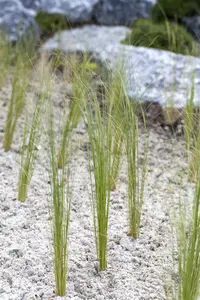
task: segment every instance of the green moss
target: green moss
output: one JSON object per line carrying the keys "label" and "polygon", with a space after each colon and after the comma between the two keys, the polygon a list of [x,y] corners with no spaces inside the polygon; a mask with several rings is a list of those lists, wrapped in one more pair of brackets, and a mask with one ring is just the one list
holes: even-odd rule
{"label": "green moss", "polygon": [[69,22],[66,17],[62,15],[57,13],[53,13],[39,12],[36,16],[35,18],[37,22],[41,28],[44,35],[51,35],[57,31],[63,30],[69,28],[70,25]]}
{"label": "green moss", "polygon": [[161,23],[156,23],[149,19],[139,19],[133,23],[132,28],[132,32],[126,38],[123,43],[131,45],[147,47],[156,48],[163,50],[166,50],[186,55],[192,55],[196,56],[198,53],[197,49],[197,45],[194,39],[191,34],[186,31],[183,27],[177,24],[166,21]]}
{"label": "green moss", "polygon": [[157,4],[154,5],[152,11],[152,16],[153,20],[158,21],[167,20],[165,19],[174,20],[178,20],[185,16],[191,16],[197,14],[199,14],[200,10],[200,0],[158,0]]}

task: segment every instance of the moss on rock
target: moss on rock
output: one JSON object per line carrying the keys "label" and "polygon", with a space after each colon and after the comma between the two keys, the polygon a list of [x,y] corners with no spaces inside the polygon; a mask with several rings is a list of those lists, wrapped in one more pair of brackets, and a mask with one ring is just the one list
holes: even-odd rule
{"label": "moss on rock", "polygon": [[167,20],[165,19],[172,20],[178,20],[185,16],[192,16],[200,13],[200,0],[158,0],[158,2],[153,6],[152,11],[152,16],[153,20],[158,21]]}
{"label": "moss on rock", "polygon": [[126,38],[123,42],[125,44],[154,48],[157,48],[162,50],[166,50],[186,55],[191,55],[195,56],[198,54],[197,45],[196,41],[190,33],[183,27],[181,25],[166,21],[161,23],[156,23],[149,19],[137,19],[132,25],[132,32]]}
{"label": "moss on rock", "polygon": [[42,12],[42,11],[38,13],[35,18],[40,27],[44,36],[49,36],[58,31],[66,29],[70,27],[70,24],[68,20],[64,15],[56,13],[52,13]]}

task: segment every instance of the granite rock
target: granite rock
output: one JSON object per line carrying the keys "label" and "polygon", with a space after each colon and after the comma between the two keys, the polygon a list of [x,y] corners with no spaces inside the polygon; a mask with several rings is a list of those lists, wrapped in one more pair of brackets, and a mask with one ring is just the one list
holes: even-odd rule
{"label": "granite rock", "polygon": [[67,17],[70,22],[74,23],[91,22],[94,5],[100,0],[45,0],[20,0],[24,7],[35,10],[36,11],[40,10],[51,13],[60,13]]}
{"label": "granite rock", "polygon": [[94,10],[94,17],[97,23],[105,25],[130,25],[135,19],[140,18],[146,18],[151,17],[151,10],[152,6],[156,3],[156,0],[101,0],[103,1],[99,1]]}
{"label": "granite rock", "polygon": [[200,96],[200,58],[176,54],[168,51],[164,51],[150,48],[137,47],[126,45],[120,43],[131,30],[122,26],[112,27],[88,25],[83,27],[64,31],[57,35],[47,41],[42,48],[42,51],[50,52],[56,49],[61,49],[65,52],[74,52],[89,53],[108,70],[115,70],[116,66],[122,64],[126,75],[127,85],[127,92],[130,98],[138,99],[142,102],[153,102],[158,103],[162,106],[170,106],[172,103],[176,108],[180,108],[184,106],[190,94],[192,84],[193,72],[195,72],[195,77],[194,81],[195,91],[194,100],[195,104],[199,104]]}
{"label": "granite rock", "polygon": [[25,34],[30,28],[35,31],[36,38],[37,37],[39,37],[39,29],[34,19],[34,15],[33,11],[27,9],[23,7],[23,6],[19,1],[15,0],[0,0],[0,27],[1,27],[7,32],[10,39],[11,40],[16,40],[21,36]]}
{"label": "granite rock", "polygon": [[21,36],[27,32],[29,32],[30,28],[34,29],[37,38],[40,33],[39,27],[36,22],[34,18],[37,12],[41,10],[48,13],[59,13],[64,15],[72,23],[84,23],[91,22],[93,14],[93,10],[95,5],[99,0],[40,0],[0,0],[0,25],[8,34],[11,40],[17,40]]}
{"label": "granite rock", "polygon": [[94,23],[94,22],[106,25],[129,25],[136,19],[142,17],[151,17],[151,8],[154,3],[155,5],[156,0],[72,0],[8,0],[0,0],[0,5],[1,9],[0,14],[0,26],[5,27],[11,39],[16,40],[18,36],[24,34],[31,26],[39,33],[38,27],[33,17],[40,11],[51,13],[59,13],[63,15],[73,24]]}

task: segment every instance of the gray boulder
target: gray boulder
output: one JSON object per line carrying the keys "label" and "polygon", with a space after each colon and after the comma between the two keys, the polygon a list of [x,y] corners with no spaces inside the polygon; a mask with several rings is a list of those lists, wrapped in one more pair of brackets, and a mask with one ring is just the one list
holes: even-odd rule
{"label": "gray boulder", "polygon": [[94,17],[97,23],[105,25],[130,25],[135,19],[143,17],[146,18],[151,17],[151,10],[152,6],[156,3],[156,0],[101,0],[103,1],[99,1],[94,10]]}
{"label": "gray boulder", "polygon": [[42,8],[44,1],[40,0],[19,0],[25,8],[31,9],[35,11],[36,11]]}
{"label": "gray boulder", "polygon": [[123,64],[127,82],[127,92],[130,98],[138,99],[142,102],[148,101],[158,103],[162,106],[168,106],[173,103],[176,108],[182,108],[185,104],[191,91],[193,72],[195,72],[195,96],[194,98],[195,104],[199,104],[200,94],[200,59],[198,58],[175,54],[171,52],[148,48],[125,45],[120,43],[131,30],[125,27],[111,27],[90,25],[75,29],[64,31],[50,39],[42,46],[42,51],[52,52],[52,50],[61,49],[65,52],[76,52],[89,53],[107,69],[115,71],[116,66]]}
{"label": "gray boulder", "polygon": [[47,12],[60,13],[67,17],[72,23],[78,23],[87,22],[91,21],[92,17],[93,9],[95,5],[100,0],[20,0],[23,6],[29,9],[32,9],[36,11],[41,10]]}
{"label": "gray boulder", "polygon": [[32,11],[24,8],[22,4],[18,1],[16,0],[0,0],[0,27],[4,29],[8,34],[11,40],[15,41],[16,40],[21,36],[25,34],[30,28],[35,31],[36,38],[37,37],[39,37],[39,29],[34,19],[34,15]]}
{"label": "gray boulder", "polygon": [[8,34],[11,40],[17,40],[21,36],[27,32],[28,32],[31,27],[35,32],[36,38],[39,37],[40,32],[37,24],[34,17],[39,10],[49,13],[58,13],[62,14],[67,17],[70,22],[75,23],[80,23],[91,22],[94,8],[95,4],[97,4],[99,0],[8,0],[0,0],[0,27],[3,27]]}
{"label": "gray boulder", "polygon": [[91,21],[93,12],[94,6],[98,1],[99,0],[72,0],[74,1],[68,0],[61,0],[60,3],[60,9],[65,12],[65,14],[71,22],[77,23],[83,22],[87,22]]}
{"label": "gray boulder", "polygon": [[6,30],[12,40],[16,40],[19,35],[23,35],[30,27],[34,28],[38,35],[39,31],[34,18],[37,12],[41,10],[48,13],[60,13],[67,17],[70,22],[75,24],[80,23],[90,23],[94,21],[101,24],[112,25],[130,25],[132,21],[140,17],[150,17],[152,5],[157,1],[155,0],[8,0],[0,0],[0,26],[2,25]]}

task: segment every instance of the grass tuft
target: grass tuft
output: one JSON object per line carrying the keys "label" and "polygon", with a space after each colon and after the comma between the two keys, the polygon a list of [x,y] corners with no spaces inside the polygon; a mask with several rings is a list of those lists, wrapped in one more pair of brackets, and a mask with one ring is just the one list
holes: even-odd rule
{"label": "grass tuft", "polygon": [[14,73],[12,85],[12,91],[11,98],[9,103],[6,123],[5,128],[3,143],[3,147],[5,151],[9,151],[11,147],[13,139],[14,134],[18,120],[22,113],[24,109],[26,102],[26,90],[28,86],[29,82],[29,78],[30,72],[32,65],[32,63],[35,57],[36,51],[35,53],[36,48],[35,41],[33,36],[30,32],[30,36],[28,39],[24,38],[20,39],[12,49],[9,41],[5,41],[5,49],[1,51],[8,51],[7,56],[5,56],[4,65],[4,70],[10,66],[10,65],[14,65]]}
{"label": "grass tuft", "polygon": [[[128,173],[128,202],[129,224],[129,235],[135,238],[139,238],[141,216],[143,203],[145,183],[146,177],[147,163],[148,145],[147,141],[145,141],[143,162],[140,165],[139,160],[139,156],[138,141],[139,137],[138,132],[138,119],[137,114],[138,103],[134,102],[127,101],[125,108],[125,118],[126,122],[125,131],[126,150]],[[144,121],[145,125],[145,117],[143,115]],[[141,169],[141,174],[139,173]]]}
{"label": "grass tuft", "polygon": [[189,180],[195,181],[198,177],[199,170],[199,166],[198,162],[200,157],[200,132],[199,128],[200,124],[200,114],[199,107],[197,106],[195,107],[194,99],[195,93],[195,73],[193,73],[189,97],[184,109],[184,132],[186,147],[186,153],[188,157],[189,165]]}
{"label": "grass tuft", "polygon": [[[92,207],[94,223],[95,239],[96,245],[97,255],[100,265],[100,270],[105,270],[107,266],[107,256],[108,226],[109,206],[110,202],[111,172],[111,146],[112,140],[111,129],[109,125],[110,123],[108,119],[109,117],[101,112],[98,101],[95,95],[93,95],[91,106],[87,106],[86,113],[86,118],[88,126],[88,132],[91,148],[91,156],[89,160],[89,166],[91,178],[92,192]],[[94,191],[93,188],[93,174],[94,176]]]}
{"label": "grass tuft", "polygon": [[178,258],[178,276],[179,274],[178,285],[176,282],[173,294],[173,300],[186,300],[190,299],[195,300],[199,299],[200,279],[200,237],[199,233],[200,229],[200,180],[198,179],[195,185],[195,190],[194,194],[192,211],[188,215],[185,213],[191,210],[185,208],[185,204],[180,203],[179,213],[178,217],[177,236]]}
{"label": "grass tuft", "polygon": [[11,44],[8,39],[8,38],[4,33],[0,31],[0,89],[3,87],[4,83],[10,69],[10,54]]}
{"label": "grass tuft", "polygon": [[[82,62],[80,64],[78,61],[72,62],[71,67],[73,76],[72,81],[72,99],[70,105],[70,110],[66,120],[63,133],[59,151],[58,160],[58,165],[60,169],[62,166],[62,158],[69,141],[72,129],[77,127],[80,121],[82,114],[82,112],[85,106],[87,95],[87,87],[91,81],[91,72],[88,68],[88,63],[89,65],[88,58],[84,57]],[[69,65],[69,62],[67,62],[67,65]]]}
{"label": "grass tuft", "polygon": [[50,156],[50,173],[51,191],[52,203],[51,207],[52,215],[52,231],[53,235],[54,257],[54,267],[56,287],[56,295],[61,296],[65,296],[66,292],[67,268],[67,255],[68,235],[70,215],[71,201],[71,194],[70,189],[69,182],[66,182],[65,178],[69,178],[70,175],[69,164],[66,169],[67,160],[65,159],[69,157],[68,153],[68,148],[65,148],[62,159],[63,165],[60,171],[58,167],[55,140],[54,125],[52,108],[50,113],[49,128],[49,134]]}
{"label": "grass tuft", "polygon": [[108,104],[109,109],[108,110],[109,116],[111,117],[111,121],[112,139],[113,140],[112,147],[112,155],[111,176],[111,190],[114,190],[116,188],[119,172],[124,142],[124,115],[123,115],[125,99],[125,86],[124,82],[123,71],[120,67],[111,77],[106,88],[106,101]]}
{"label": "grass tuft", "polygon": [[41,81],[40,91],[35,104],[32,120],[30,125],[28,125],[28,110],[27,115],[24,127],[24,131],[22,147],[21,158],[21,166],[19,174],[18,185],[18,201],[24,202],[27,196],[28,184],[29,186],[33,173],[36,159],[41,135],[42,127],[42,116],[45,115],[45,105],[47,101],[51,96],[52,90],[51,85],[50,70],[50,66],[47,64],[46,66],[46,59],[41,59],[38,72],[40,76]]}
{"label": "grass tuft", "polygon": [[10,102],[9,104],[7,117],[4,135],[3,143],[3,147],[5,151],[9,151],[10,150],[17,122],[22,113],[25,106],[26,100],[26,89],[28,85],[28,77],[29,71],[26,66],[24,66],[23,60],[19,57],[16,65],[14,77],[12,87],[12,92]]}

